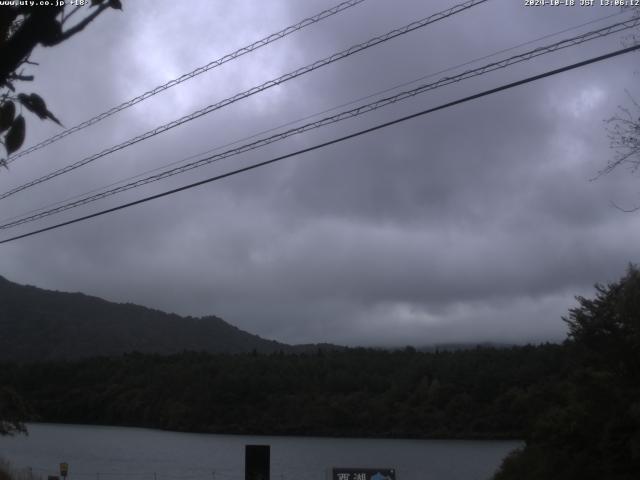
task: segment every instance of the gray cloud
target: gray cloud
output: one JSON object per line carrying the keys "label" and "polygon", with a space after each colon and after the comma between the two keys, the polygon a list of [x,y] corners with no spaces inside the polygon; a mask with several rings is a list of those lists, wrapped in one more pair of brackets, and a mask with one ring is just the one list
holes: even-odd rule
{"label": "gray cloud", "polygon": [[[556,341],[565,335],[561,316],[574,304],[573,295],[590,294],[593,283],[611,281],[622,274],[626,264],[638,260],[634,241],[640,232],[636,215],[623,214],[609,204],[637,201],[638,178],[623,171],[590,182],[611,155],[602,121],[626,101],[624,90],[635,88],[633,55],[559,76],[453,108],[271,166],[112,215],[1,247],[0,273],[13,280],[54,289],[78,291],[190,315],[216,314],[249,331],[288,342],[333,342],[370,345],[462,341]],[[525,8],[518,3],[497,0],[239,103],[4,201],[3,218],[91,189],[480,56],[614,12],[606,8]],[[37,52],[40,67],[34,89],[42,92],[56,114],[70,125],[332,4],[328,1],[258,3],[248,0],[240,2],[131,2],[122,14],[111,14],[66,46]],[[450,2],[370,2],[171,90],[19,162],[0,178],[0,187],[6,189],[357,42],[454,4]],[[60,216],[69,218],[287,152],[618,47],[620,38],[597,42],[436,91],[384,110],[232,159]],[[28,143],[56,133],[54,125],[31,122]]]}

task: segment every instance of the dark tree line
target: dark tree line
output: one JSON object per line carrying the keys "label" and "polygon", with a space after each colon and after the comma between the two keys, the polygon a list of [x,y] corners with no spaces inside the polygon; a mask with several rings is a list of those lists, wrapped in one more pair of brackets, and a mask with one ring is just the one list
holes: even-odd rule
{"label": "dark tree line", "polygon": [[560,395],[560,379],[565,373],[566,349],[556,344],[503,349],[479,348],[470,350],[422,353],[410,348],[394,352],[365,349],[299,354],[269,354],[215,355],[203,353],[185,353],[169,356],[131,354],[116,358],[99,358],[73,362],[0,365],[0,383],[11,385],[22,393],[42,421],[139,426],[202,432],[448,438],[521,438],[530,426],[532,419]]}
{"label": "dark tree line", "polygon": [[13,388],[4,386],[0,383],[0,413],[0,436],[9,435],[13,435],[19,433],[26,433],[26,428],[23,421],[30,415],[29,411],[26,406],[24,401]]}

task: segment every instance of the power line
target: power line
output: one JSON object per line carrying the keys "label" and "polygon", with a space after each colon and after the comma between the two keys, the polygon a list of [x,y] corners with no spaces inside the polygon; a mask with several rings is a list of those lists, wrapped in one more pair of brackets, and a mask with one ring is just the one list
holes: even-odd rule
{"label": "power line", "polygon": [[247,152],[287,138],[296,135],[376,110],[428,91],[501,69],[566,48],[632,28],[640,24],[640,18],[621,22],[538,48],[449,77],[445,77],[435,82],[419,86],[411,90],[406,91],[312,122],[240,146],[221,153],[212,155],[112,189],[103,191],[71,202],[30,215],[19,218],[0,225],[1,230],[32,222],[67,210],[81,206],[151,183],[227,158]]}
{"label": "power line", "polygon": [[314,15],[284,29],[263,38],[195,69],[190,72],[145,92],[81,123],[57,134],[8,158],[7,164],[11,163],[19,158],[53,143],[69,135],[99,122],[119,112],[177,85],[224,64],[276,41],[365,1],[366,0],[349,0]]}
{"label": "power line", "polygon": [[134,144],[147,139],[243,99],[330,64],[359,52],[449,17],[489,0],[470,0],[468,1],[386,33],[350,47],[340,52],[300,68],[274,79],[199,110],[114,146],[69,165],[10,190],[0,195],[0,200],[63,174],[67,173],[109,154],[123,149]]}
{"label": "power line", "polygon": [[549,38],[618,16],[625,15],[625,10],[615,13],[549,34],[467,61],[417,78],[413,80],[392,86],[318,112],[263,130],[242,138],[209,149],[205,151],[190,155],[179,160],[171,162],[113,182],[107,185],[83,192],[49,204],[4,219],[0,222],[6,222],[61,205],[72,200],[83,197],[143,176],[187,161],[260,136],[319,116],[398,89],[441,74],[446,73],[482,60],[494,57],[540,41]]}
{"label": "power line", "polygon": [[634,51],[640,50],[639,44],[596,57],[513,82],[447,103],[368,128],[347,135],[287,154],[241,168],[222,174],[134,201],[77,218],[23,234],[0,241],[0,245],[16,240],[28,237],[73,224],[154,200],[255,169],[275,163],[279,161],[326,147],[335,144],[400,123],[473,100],[552,76]]}
{"label": "power line", "polygon": [[618,12],[608,15],[518,44],[514,46],[499,50],[494,52],[417,78],[413,80],[401,83],[350,101],[310,115],[272,127],[242,138],[206,150],[149,170],[118,180],[107,185],[83,192],[53,203],[24,212],[2,220],[0,222],[8,222],[34,213],[43,211],[76,199],[86,196],[163,169],[186,162],[191,160],[260,136],[336,110],[410,85],[426,79],[464,67],[485,59],[491,58],[503,53],[509,52],[525,46],[533,44],[545,39],[549,38],[618,16],[627,15],[625,11]]}
{"label": "power line", "polygon": [[631,28],[640,23],[640,19],[622,22],[590,32],[543,47],[471,70],[452,77],[446,77],[436,82],[421,86],[415,89],[397,94],[360,107],[295,128],[203,159],[109,190],[54,208],[11,222],[0,225],[0,229],[5,229],[33,221],[126,191],[150,183],[161,180],[210,163],[258,148],[285,138],[349,118],[363,114],[427,91],[502,68],[549,53],[590,40]]}

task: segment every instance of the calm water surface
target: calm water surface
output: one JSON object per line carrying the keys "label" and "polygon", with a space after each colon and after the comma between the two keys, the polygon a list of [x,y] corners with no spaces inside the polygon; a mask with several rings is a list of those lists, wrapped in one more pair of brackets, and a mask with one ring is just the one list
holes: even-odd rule
{"label": "calm water surface", "polygon": [[326,480],[331,467],[385,467],[397,469],[397,480],[482,480],[490,478],[504,457],[521,443],[512,441],[476,441],[341,439],[306,437],[259,437],[232,435],[193,434],[169,432],[148,429],[47,424],[30,424],[28,437],[0,438],[0,456],[18,468],[29,467],[44,477],[56,474],[59,462],[69,462],[69,480],[240,480],[244,478],[244,445],[249,444],[271,444],[271,480]]}

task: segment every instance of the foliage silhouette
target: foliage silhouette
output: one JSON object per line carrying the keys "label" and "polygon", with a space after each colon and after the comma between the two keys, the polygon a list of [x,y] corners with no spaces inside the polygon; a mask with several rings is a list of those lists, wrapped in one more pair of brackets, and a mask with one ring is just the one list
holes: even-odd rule
{"label": "foliage silhouette", "polygon": [[[59,44],[79,33],[107,9],[123,9],[120,0],[92,0],[84,5],[63,5],[57,6],[51,1],[49,6],[37,5],[12,5],[0,6],[0,142],[4,147],[7,157],[19,150],[23,143],[26,135],[26,126],[24,117],[20,114],[16,115],[17,110],[23,107],[42,119],[49,119],[61,125],[60,121],[48,109],[43,98],[35,93],[16,93],[16,83],[32,81],[34,76],[25,74],[25,69],[35,64],[28,59],[36,46],[52,47]],[[70,19],[82,11],[85,15],[70,26]],[[7,167],[7,158],[0,157],[0,164]]]}
{"label": "foliage silhouette", "polygon": [[626,275],[618,282],[608,285],[596,285],[596,296],[592,299],[577,297],[580,306],[571,310],[566,321],[569,327],[569,335],[565,344],[570,360],[568,365],[570,373],[562,384],[562,395],[536,419],[527,436],[525,448],[508,457],[495,480],[562,479],[601,479],[624,480],[638,478],[640,467],[640,272],[637,267],[630,266]]}

